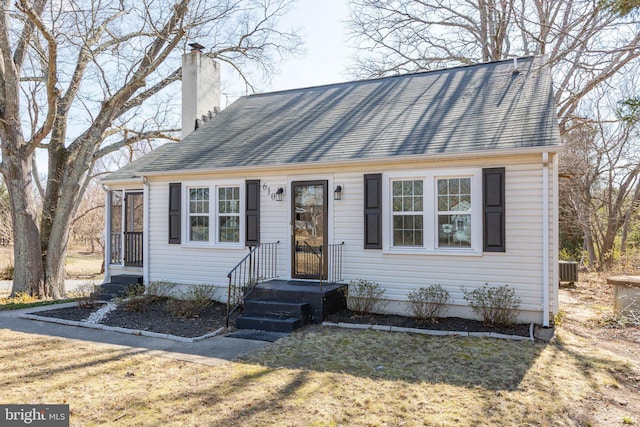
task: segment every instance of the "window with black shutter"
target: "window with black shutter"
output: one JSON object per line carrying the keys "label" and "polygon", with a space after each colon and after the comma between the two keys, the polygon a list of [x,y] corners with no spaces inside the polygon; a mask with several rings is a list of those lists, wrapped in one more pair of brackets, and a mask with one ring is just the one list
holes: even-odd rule
{"label": "window with black shutter", "polygon": [[364,177],[364,249],[382,249],[382,174],[366,174]]}
{"label": "window with black shutter", "polygon": [[169,183],[169,215],[168,222],[169,238],[168,240],[169,244],[181,244],[181,183]]}
{"label": "window with black shutter", "polygon": [[505,241],[505,168],[484,168],[483,173],[483,251],[488,252],[506,252]]}
{"label": "window with black shutter", "polygon": [[246,223],[245,244],[247,246],[257,246],[260,242],[260,180],[246,180],[246,218],[245,225]]}

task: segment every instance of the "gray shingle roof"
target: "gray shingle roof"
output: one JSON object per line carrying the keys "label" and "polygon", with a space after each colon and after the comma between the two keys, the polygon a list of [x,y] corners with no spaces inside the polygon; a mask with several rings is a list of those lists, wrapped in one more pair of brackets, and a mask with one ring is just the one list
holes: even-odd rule
{"label": "gray shingle roof", "polygon": [[179,144],[173,144],[110,175],[106,179],[121,179],[134,175],[154,172],[279,165],[314,162],[323,163],[353,160],[380,159],[397,156],[444,154],[540,147],[561,145],[549,69],[541,66],[544,58],[530,57],[518,59],[518,73],[514,73],[513,60],[503,61],[414,74],[247,96],[240,98],[199,129],[188,135]]}

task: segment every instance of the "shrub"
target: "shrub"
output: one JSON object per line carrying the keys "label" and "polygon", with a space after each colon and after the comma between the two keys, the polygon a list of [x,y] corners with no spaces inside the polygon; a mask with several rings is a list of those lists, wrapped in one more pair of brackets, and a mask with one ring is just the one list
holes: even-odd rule
{"label": "shrub", "polygon": [[100,289],[100,286],[97,286],[90,283],[86,283],[77,287],[77,291],[79,298],[77,302],[79,307],[86,308],[95,308],[97,304],[97,300]]}
{"label": "shrub", "polygon": [[14,265],[10,264],[1,269],[0,272],[0,280],[13,280],[15,270]]}
{"label": "shrub", "polygon": [[434,323],[437,317],[443,317],[446,312],[451,301],[449,292],[442,288],[438,283],[425,288],[415,289],[408,293],[408,308],[411,314],[419,321],[426,321]]}
{"label": "shrub", "polygon": [[370,313],[377,309],[380,310],[384,308],[388,302],[382,299],[385,292],[379,284],[361,279],[349,281],[347,289],[347,305],[348,309],[359,314]]}
{"label": "shrub", "polygon": [[486,282],[481,288],[477,288],[469,292],[462,285],[461,288],[464,294],[464,299],[467,300],[474,313],[480,317],[487,326],[509,326],[514,324],[517,318],[519,308],[521,299],[515,295],[515,290],[505,285],[490,288]]}
{"label": "shrub", "polygon": [[153,302],[165,300],[172,295],[174,289],[177,285],[176,283],[165,281],[151,281],[147,286],[146,291],[146,295],[147,299]]}
{"label": "shrub", "polygon": [[600,320],[600,324],[606,327],[619,329],[630,328],[636,328],[640,327],[640,300],[634,301],[619,313],[609,312],[605,313]]}
{"label": "shrub", "polygon": [[215,293],[215,289],[213,286],[205,285],[193,285],[180,295],[180,298],[172,298],[167,301],[167,307],[173,316],[191,318],[198,317],[201,312],[211,304]]}

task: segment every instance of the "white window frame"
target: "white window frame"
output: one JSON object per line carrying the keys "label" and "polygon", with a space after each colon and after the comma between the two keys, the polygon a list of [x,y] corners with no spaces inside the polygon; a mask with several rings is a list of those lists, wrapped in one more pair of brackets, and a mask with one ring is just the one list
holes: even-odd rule
{"label": "white window frame", "polygon": [[[390,186],[391,194],[389,195],[391,203],[389,207],[391,211],[391,243],[394,247],[403,248],[417,248],[424,247],[425,233],[425,204],[424,206],[425,180],[422,178],[418,178],[414,179],[410,178],[396,178],[390,180]],[[403,182],[417,182],[422,182],[422,210],[418,211],[417,210],[407,211],[396,211],[393,209],[394,199],[393,189],[394,183]],[[395,246],[394,225],[394,216],[408,216],[417,217],[422,216],[422,245],[401,245]],[[411,196],[415,198],[415,195]]]}
{"label": "white window frame", "polygon": [[[219,184],[215,186],[215,210],[214,214],[216,223],[215,225],[216,231],[215,240],[217,245],[238,245],[241,241],[242,227],[242,223],[241,219],[242,215],[242,195],[241,186],[237,185],[221,185]],[[226,213],[222,214],[219,209],[220,200],[219,191],[222,188],[238,188],[238,195],[239,199],[238,201],[238,213]],[[221,241],[220,218],[223,216],[236,216],[237,218],[239,230],[238,235],[238,242],[233,242]]]}
{"label": "white window frame", "polygon": [[[204,181],[182,182],[182,210],[184,213],[181,226],[183,235],[183,245],[190,247],[198,247],[213,248],[217,247],[228,248],[244,248],[245,238],[245,180],[213,180],[209,181]],[[219,239],[219,200],[218,189],[224,187],[235,187],[239,188],[239,211],[238,215],[239,229],[239,242],[221,242]],[[209,241],[190,241],[190,226],[189,195],[189,190],[195,188],[209,188]]]}
{"label": "white window frame", "polygon": [[[203,245],[201,244],[208,244],[211,239],[212,224],[211,223],[211,190],[209,186],[205,185],[191,185],[187,187],[186,194],[186,233],[188,243]],[[191,201],[190,196],[191,190],[197,190],[200,189],[208,189],[208,212],[202,212],[192,213],[190,210],[190,203]],[[208,238],[205,240],[191,240],[191,217],[204,217],[208,218]]]}
{"label": "white window frame", "polygon": [[[477,256],[482,256],[482,168],[452,168],[447,169],[419,170],[383,173],[382,189],[383,193],[382,200],[383,253],[405,254],[434,254]],[[471,248],[438,247],[437,179],[471,178]],[[423,222],[424,226],[422,246],[393,246],[393,214],[392,181],[423,180]]]}

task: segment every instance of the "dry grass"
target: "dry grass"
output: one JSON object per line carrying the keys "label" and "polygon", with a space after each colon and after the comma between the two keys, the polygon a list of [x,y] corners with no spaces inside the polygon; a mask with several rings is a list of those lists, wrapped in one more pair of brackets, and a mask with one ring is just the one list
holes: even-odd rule
{"label": "dry grass", "polygon": [[621,425],[625,420],[639,423],[640,403],[637,398],[640,387],[640,339],[630,342],[628,330],[623,341],[593,321],[575,319],[598,315],[588,305],[606,306],[606,289],[598,276],[589,276],[573,290],[563,290],[565,318],[552,343],[517,342],[489,339],[442,337],[310,327],[235,362],[213,367],[155,356],[133,349],[128,351],[103,345],[0,330],[0,403],[69,403],[72,412],[71,425],[292,426],[465,425],[532,425],[536,426]]}
{"label": "dry grass", "polygon": [[93,254],[75,249],[77,250],[70,250],[66,259],[65,265],[66,267],[66,275],[68,279],[86,279],[101,278],[100,271],[103,259],[102,254]]}
{"label": "dry grass", "polygon": [[639,353],[620,353],[603,347],[588,333],[593,327],[577,327],[570,310],[553,343],[548,344],[471,338],[441,337],[312,327],[284,339],[236,362],[214,367],[151,356],[135,350],[127,351],[93,343],[71,341],[0,330],[0,401],[4,403],[69,403],[72,412],[71,425],[173,425],[254,426],[277,425],[289,426],[442,425],[620,425],[626,417],[637,423],[640,410],[635,400],[640,384],[640,372],[633,363]]}
{"label": "dry grass", "polygon": [[[65,262],[67,279],[88,279],[101,278],[100,271],[103,259],[102,255],[98,253],[94,254],[87,252],[82,248],[75,247],[69,250],[67,258]],[[13,265],[13,248],[9,247],[0,247],[0,271],[8,265]]]}

